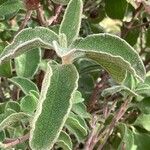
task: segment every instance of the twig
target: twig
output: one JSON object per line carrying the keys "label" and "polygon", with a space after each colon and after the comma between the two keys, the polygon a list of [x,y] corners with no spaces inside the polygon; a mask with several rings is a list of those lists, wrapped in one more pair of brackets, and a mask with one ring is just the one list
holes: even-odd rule
{"label": "twig", "polygon": [[130,96],[121,106],[119,110],[114,117],[111,123],[103,132],[99,137],[97,140],[99,140],[103,139],[103,136],[105,136],[103,142],[102,143],[98,148],[98,150],[101,150],[107,141],[110,135],[111,135],[116,124],[122,117],[125,113],[128,108],[128,104],[131,102],[132,98]]}
{"label": "twig", "polygon": [[41,6],[36,9],[37,15],[37,17],[39,21],[42,26],[47,26],[47,22],[44,17],[44,12],[42,6]]}
{"label": "twig", "polygon": [[97,99],[98,95],[100,92],[101,91],[107,87],[106,82],[107,81],[109,77],[107,73],[105,71],[102,75],[101,79],[96,85],[94,89],[88,104],[88,111],[92,111],[92,110],[95,106],[96,102],[97,104]]}
{"label": "twig", "polygon": [[4,141],[3,146],[5,149],[8,148],[14,147],[16,145],[24,142],[29,139],[29,133],[21,137],[14,139],[6,139],[8,140]]}
{"label": "twig", "polygon": [[94,115],[93,118],[91,125],[92,130],[91,131],[91,132],[88,137],[87,142],[86,140],[84,150],[92,150],[94,147],[97,141],[96,140],[98,132],[97,129],[98,131],[97,126],[98,117]]}
{"label": "twig", "polygon": [[55,15],[50,18],[47,22],[48,22],[48,25],[51,25],[53,23],[57,23],[57,20],[62,10],[63,6],[61,5],[60,5],[56,7],[55,11]]}
{"label": "twig", "polygon": [[32,14],[32,10],[27,10],[24,20],[21,24],[19,28],[18,32],[25,28],[25,27],[30,19],[30,18]]}

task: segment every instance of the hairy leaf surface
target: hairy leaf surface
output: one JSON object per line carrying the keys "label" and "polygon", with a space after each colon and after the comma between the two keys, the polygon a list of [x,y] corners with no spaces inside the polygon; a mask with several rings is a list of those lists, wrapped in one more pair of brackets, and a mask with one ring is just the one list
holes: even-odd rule
{"label": "hairy leaf surface", "polygon": [[116,36],[108,34],[96,34],[98,35],[93,35],[86,37],[88,38],[80,39],[76,40],[71,47],[72,49],[76,49],[74,58],[75,57],[86,57],[95,61],[101,65],[107,71],[108,71],[116,81],[121,82],[124,80],[126,73],[127,70],[139,79],[143,81],[145,77],[145,69],[141,59],[135,50],[127,43],[123,40]]}
{"label": "hairy leaf surface", "polygon": [[72,106],[72,102],[73,94],[77,88],[78,74],[74,66],[75,65],[51,65],[51,67],[48,63],[48,65],[45,77],[42,85],[42,89],[41,94],[39,99],[39,103],[37,109],[32,125],[31,135],[30,140],[30,145],[33,150],[47,150],[51,149],[53,145],[56,141],[63,127]]}
{"label": "hairy leaf surface", "polygon": [[22,54],[27,51],[36,48],[41,47],[50,49],[53,48],[52,43],[54,41],[58,41],[58,37],[57,34],[50,30],[46,28],[42,27],[37,27],[33,29],[32,28],[28,28],[23,30],[17,34],[12,43],[6,47],[0,56],[0,63],[5,60],[16,57],[21,54]]}

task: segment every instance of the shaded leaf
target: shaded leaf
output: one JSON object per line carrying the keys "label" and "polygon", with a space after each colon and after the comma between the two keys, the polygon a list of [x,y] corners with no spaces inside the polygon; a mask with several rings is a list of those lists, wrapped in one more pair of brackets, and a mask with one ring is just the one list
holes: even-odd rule
{"label": "shaded leaf", "polygon": [[25,77],[27,78],[31,78],[37,71],[39,64],[41,60],[41,50],[39,49],[34,49],[30,51],[28,51],[25,53],[21,55],[16,58],[15,59],[15,65],[17,76]]}
{"label": "shaded leaf", "polygon": [[72,142],[70,137],[66,132],[62,131],[60,134],[58,139],[57,142],[58,147],[60,147],[64,149],[65,150],[72,150],[73,147]]}
{"label": "shaded leaf", "polygon": [[38,89],[36,85],[30,80],[26,78],[22,77],[14,77],[10,79],[9,80],[20,88],[24,93],[25,94],[29,94],[30,91],[33,90],[38,92]]}
{"label": "shaded leaf", "polygon": [[150,114],[141,114],[136,120],[134,123],[134,125],[136,125],[147,130],[148,131],[150,131]]}

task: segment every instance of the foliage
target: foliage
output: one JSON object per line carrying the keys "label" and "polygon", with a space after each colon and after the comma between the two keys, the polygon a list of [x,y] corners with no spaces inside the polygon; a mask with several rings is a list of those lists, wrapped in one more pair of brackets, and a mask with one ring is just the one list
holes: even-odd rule
{"label": "foliage", "polygon": [[150,21],[149,1],[127,0],[43,0],[1,0],[0,3],[0,103],[0,149],[47,150],[51,149],[56,150],[60,149],[67,150],[79,149],[92,150],[96,149],[139,150],[149,150],[150,144],[150,72],[150,29],[149,25]]}

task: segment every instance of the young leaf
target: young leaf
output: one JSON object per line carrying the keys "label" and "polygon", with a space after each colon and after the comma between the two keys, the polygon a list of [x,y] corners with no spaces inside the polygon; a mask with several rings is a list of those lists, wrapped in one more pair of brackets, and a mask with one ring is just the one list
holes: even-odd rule
{"label": "young leaf", "polygon": [[22,77],[14,77],[10,79],[9,80],[20,88],[24,93],[25,94],[29,94],[30,91],[33,90],[38,92],[38,89],[36,85],[30,80],[26,78]]}
{"label": "young leaf", "polygon": [[122,39],[116,36],[108,34],[98,34],[96,35],[92,35],[87,37],[83,39],[82,38],[77,40],[72,44],[71,49],[76,49],[74,58],[75,57],[83,57],[83,56],[93,60],[100,64],[104,69],[106,69],[117,82],[121,82],[125,79],[126,71],[128,71],[132,74],[139,79],[143,81],[145,77],[145,69],[141,59],[135,50],[127,43]]}
{"label": "young leaf", "polygon": [[36,109],[37,103],[37,99],[34,97],[30,95],[26,95],[26,96],[22,98],[20,102],[20,106],[22,111],[29,114],[33,114]]}
{"label": "young leaf", "polygon": [[72,113],[71,112],[65,124],[68,130],[76,136],[77,140],[81,142],[82,141],[85,139],[88,133],[86,124],[84,120],[85,119],[83,119],[80,117]]}
{"label": "young leaf", "polygon": [[25,77],[27,78],[31,78],[36,72],[38,68],[39,64],[41,60],[41,50],[39,49],[34,49],[32,50],[27,52],[19,56],[15,59],[15,65],[17,76]]}
{"label": "young leaf", "polygon": [[0,56],[0,64],[2,61],[6,61],[8,59],[16,57],[21,54],[22,54],[27,51],[35,48],[42,47],[50,49],[53,47],[52,44],[53,41],[58,41],[58,37],[57,34],[50,30],[46,28],[42,27],[37,27],[33,29],[32,28],[28,28],[23,30],[17,34],[12,43],[6,47]]}
{"label": "young leaf", "polygon": [[82,98],[82,94],[78,91],[74,91],[76,92],[74,93],[72,101],[74,105],[75,104],[80,103],[84,101],[84,98]]}
{"label": "young leaf", "polygon": [[5,107],[5,109],[9,109],[7,108],[17,111],[15,112],[20,112],[20,106],[18,102],[12,101],[8,101]]}
{"label": "young leaf", "polygon": [[56,141],[63,127],[72,106],[72,102],[73,94],[77,88],[78,74],[75,67],[71,64],[65,65],[52,65],[48,64],[46,73],[42,86],[41,94],[39,99],[39,103],[37,107],[37,112],[36,110],[35,116],[33,120],[31,133],[30,140],[30,145],[33,150],[37,150],[38,149],[43,150],[47,150],[51,149],[53,145]]}
{"label": "young leaf", "polygon": [[61,23],[59,33],[61,34],[65,34],[67,38],[67,45],[69,46],[78,36],[80,28],[81,20],[82,11],[83,7],[83,3],[82,0],[70,0],[70,1],[67,7]]}
{"label": "young leaf", "polygon": [[73,146],[72,148],[72,142],[70,137],[66,132],[62,131],[60,134],[58,139],[57,142],[58,147],[60,147],[64,149],[65,150],[72,150]]}

